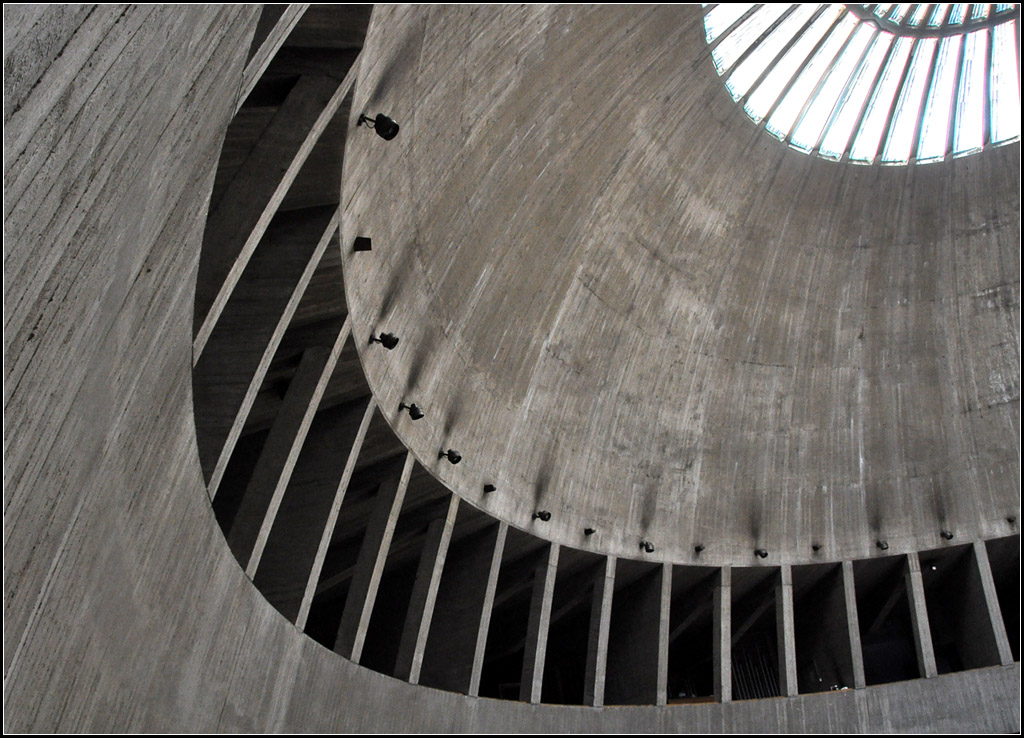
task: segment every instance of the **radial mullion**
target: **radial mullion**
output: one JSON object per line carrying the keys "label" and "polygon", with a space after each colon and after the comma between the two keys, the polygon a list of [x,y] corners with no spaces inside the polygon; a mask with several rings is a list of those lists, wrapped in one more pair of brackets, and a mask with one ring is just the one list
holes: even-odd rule
{"label": "radial mullion", "polygon": [[949,118],[947,125],[947,138],[944,156],[947,157],[951,156],[954,148],[955,138],[955,127],[957,105],[959,99],[961,79],[963,75],[966,56],[966,36],[961,41],[959,48],[958,57],[954,81],[953,93],[951,99],[950,109],[948,113]]}
{"label": "radial mullion", "polygon": [[988,28],[984,31],[986,42],[983,68],[982,113],[982,147],[989,145],[991,141],[991,86],[992,52],[994,37],[992,28]]}
{"label": "radial mullion", "polygon": [[900,108],[900,103],[908,77],[912,68],[919,43],[919,39],[913,39],[907,61],[903,69],[900,80],[897,86],[892,105],[890,107],[879,144],[879,150],[875,152],[875,157],[884,157],[885,147],[891,135],[891,129]]}
{"label": "radial mullion", "polygon": [[908,163],[916,161],[920,146],[920,138],[925,116],[927,114],[933,87],[936,83],[936,72],[942,49],[940,42],[936,41],[928,69],[926,82],[916,118],[914,130],[910,140],[910,150],[908,154]]}
{"label": "radial mullion", "polygon": [[881,34],[881,30],[876,27],[871,37],[866,44],[851,74],[843,91],[836,100],[829,118],[823,126],[811,152],[818,155],[823,142],[836,121],[853,91],[861,71],[868,60],[870,53]]}
{"label": "radial mullion", "polygon": [[[820,4],[812,14],[779,50],[775,54],[770,61],[765,64],[763,69],[759,74],[748,86],[745,92],[736,99],[737,104],[744,105],[752,94],[756,91],[759,86],[771,73],[777,64],[810,27],[827,9],[827,5]],[[738,65],[734,73],[739,71]],[[771,41],[770,37],[766,42]]]}
{"label": "radial mullion", "polygon": [[[777,28],[782,24],[797,10],[798,6],[794,4],[789,6],[785,11],[762,32],[754,42],[750,44],[746,50],[737,58],[728,70],[730,78],[757,49],[762,43],[766,41]],[[725,77],[725,71],[721,76]],[[728,90],[728,79],[726,86]]]}
{"label": "radial mullion", "polygon": [[[762,118],[766,125],[781,104],[786,98],[797,80],[799,80],[804,71],[814,58],[822,46],[828,41],[832,34],[844,18],[843,14],[839,14],[819,40],[812,48],[788,82],[783,88],[773,104]],[[788,137],[788,131],[785,135]]]}
{"label": "radial mullion", "polygon": [[853,26],[849,34],[833,57],[827,65],[804,104],[791,127],[787,138],[791,141],[794,133],[799,129],[818,97],[825,83],[837,66],[857,34],[859,23]]}
{"label": "radial mullion", "polygon": [[860,133],[860,130],[871,104],[873,97],[879,90],[879,86],[887,68],[893,57],[897,53],[898,39],[893,36],[885,57],[875,74],[868,92],[865,96],[856,120],[853,126],[840,161],[848,161],[855,141]]}

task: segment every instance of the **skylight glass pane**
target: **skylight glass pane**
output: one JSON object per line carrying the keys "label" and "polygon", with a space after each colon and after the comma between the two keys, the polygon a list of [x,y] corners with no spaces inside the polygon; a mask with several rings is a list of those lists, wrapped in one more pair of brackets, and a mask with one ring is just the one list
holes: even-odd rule
{"label": "skylight glass pane", "polygon": [[877,86],[864,119],[852,146],[850,156],[852,160],[871,162],[874,158],[899,84],[914,41],[906,37],[899,37],[887,64],[881,81]]}
{"label": "skylight glass pane", "polygon": [[799,76],[767,123],[766,129],[781,139],[785,138],[789,133],[805,102],[844,43],[858,24],[856,18],[848,13],[830,35]]}
{"label": "skylight glass pane", "polygon": [[935,8],[928,22],[929,26],[937,27],[941,25],[946,14],[949,10],[951,6],[944,4],[935,5]]}
{"label": "skylight glass pane", "polygon": [[881,18],[885,17],[894,4],[878,4],[874,10],[874,14]]}
{"label": "skylight glass pane", "polygon": [[841,5],[833,4],[816,20],[775,66],[772,71],[757,87],[743,108],[757,123],[761,121],[771,108],[785,87],[816,44],[839,15],[844,11]]}
{"label": "skylight glass pane", "polygon": [[984,65],[988,34],[986,28],[967,35],[965,45],[965,57],[959,90],[956,115],[954,153],[961,153],[981,148],[983,142],[982,119],[985,69]]}
{"label": "skylight glass pane", "polygon": [[821,5],[801,5],[789,16],[739,65],[726,84],[733,98],[737,100],[747,93],[753,84],[781,50],[803,26]]}
{"label": "skylight glass pane", "polygon": [[922,24],[929,11],[933,6],[929,4],[920,4],[908,21],[909,25],[917,26]]}
{"label": "skylight glass pane", "polygon": [[947,22],[952,25],[961,24],[965,18],[968,5],[966,4],[956,4],[953,5]]}
{"label": "skylight glass pane", "polygon": [[1011,10],[1014,6],[1014,4],[996,4],[995,9],[997,13],[1005,12]]}
{"label": "skylight glass pane", "polygon": [[763,7],[756,11],[754,15],[746,20],[735,30],[726,36],[713,52],[716,67],[721,75],[730,68],[770,25],[789,9],[790,5],[780,4],[771,4]]}
{"label": "skylight glass pane", "polygon": [[828,130],[819,150],[822,155],[837,159],[841,158],[846,149],[851,134],[871,89],[877,73],[894,38],[893,34],[881,33],[876,38],[866,59],[862,64],[837,116]]}
{"label": "skylight glass pane", "polygon": [[971,20],[981,20],[987,18],[990,6],[986,4],[976,4],[972,5],[971,16]]}
{"label": "skylight glass pane", "polygon": [[929,91],[917,158],[920,161],[945,157],[948,135],[959,54],[963,36],[958,35],[945,38],[941,44],[932,87]]}
{"label": "skylight glass pane", "polygon": [[990,86],[991,96],[991,115],[992,143],[1009,140],[1020,136],[1021,128],[1021,109],[1019,87],[1019,69],[1018,65],[1015,26],[1015,22],[1008,22],[998,26],[993,30],[992,73]]}
{"label": "skylight glass pane", "polygon": [[837,62],[827,77],[819,93],[796,128],[791,138],[791,144],[805,150],[810,151],[815,147],[825,126],[829,121],[841,95],[848,87],[863,53],[876,30],[868,24],[859,24],[850,42],[842,52]]}
{"label": "skylight glass pane", "polygon": [[890,163],[904,163],[909,160],[916,126],[924,92],[928,85],[932,59],[937,43],[937,39],[921,39],[916,47],[909,74],[905,82],[898,101],[894,120],[887,140],[883,148],[882,162]]}
{"label": "skylight glass pane", "polygon": [[718,5],[705,16],[706,41],[710,44],[716,39],[755,4],[740,3],[734,4],[722,4]]}

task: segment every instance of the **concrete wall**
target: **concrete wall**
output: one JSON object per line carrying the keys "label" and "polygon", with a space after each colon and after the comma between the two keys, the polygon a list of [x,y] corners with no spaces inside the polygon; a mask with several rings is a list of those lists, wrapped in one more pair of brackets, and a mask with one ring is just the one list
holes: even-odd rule
{"label": "concrete wall", "polygon": [[300,634],[257,592],[233,558],[211,511],[196,448],[191,392],[192,292],[219,144],[234,108],[258,7],[132,7],[108,6],[92,8],[5,8],[5,20],[37,23],[38,31],[5,31],[5,493],[5,731],[381,731],[530,730],[733,731],[772,728],[791,731],[1019,730],[1018,664],[856,691],[734,704],[597,710],[495,702],[408,685],[354,665]]}

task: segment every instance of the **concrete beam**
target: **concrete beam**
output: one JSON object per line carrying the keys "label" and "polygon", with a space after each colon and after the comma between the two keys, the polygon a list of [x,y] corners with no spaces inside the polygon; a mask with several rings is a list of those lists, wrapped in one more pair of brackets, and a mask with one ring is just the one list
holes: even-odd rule
{"label": "concrete beam", "polygon": [[345,603],[334,650],[355,663],[359,663],[369,623],[395,526],[398,519],[415,460],[413,454],[409,451],[400,475],[392,475],[382,483],[377,493],[376,500],[361,546],[355,570]]}
{"label": "concrete beam", "polygon": [[657,651],[656,656],[657,668],[655,705],[667,705],[668,663],[670,618],[671,612],[672,580],[672,564],[663,563],[659,570],[660,600],[657,640]]}
{"label": "concrete beam", "polygon": [[999,663],[1004,666],[1011,664],[1014,660],[1011,647],[1009,643],[992,573],[986,545],[981,541],[977,541],[972,545],[976,572],[982,592],[988,623],[990,625],[998,656]]}
{"label": "concrete beam", "polygon": [[551,543],[548,548],[547,555],[535,570],[532,591],[520,690],[520,700],[535,704],[540,703],[551,610],[560,548],[558,544]]}
{"label": "concrete beam", "polygon": [[590,618],[584,688],[584,704],[598,707],[603,706],[607,665],[609,631],[616,565],[616,557],[606,557],[603,566],[599,567],[594,580]]}
{"label": "concrete beam", "polygon": [[920,675],[927,678],[934,677],[938,674],[935,660],[919,558],[916,552],[906,554],[905,582],[908,596],[914,642]]}
{"label": "concrete beam", "polygon": [[458,509],[459,497],[451,495],[446,517],[436,519],[429,524],[424,540],[423,547],[409,603],[397,657],[395,677],[414,684],[418,683],[424,653],[434,610],[437,594]]}
{"label": "concrete beam", "polygon": [[296,4],[289,4],[246,66],[242,76],[242,83],[235,106],[236,114],[291,32],[302,18],[310,4]]}

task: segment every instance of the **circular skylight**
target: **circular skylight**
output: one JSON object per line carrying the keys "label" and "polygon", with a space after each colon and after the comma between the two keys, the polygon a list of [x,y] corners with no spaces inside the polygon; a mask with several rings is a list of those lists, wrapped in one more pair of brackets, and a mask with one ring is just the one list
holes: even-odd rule
{"label": "circular skylight", "polygon": [[705,6],[705,32],[717,71],[725,80],[726,88],[754,122],[798,150],[833,160],[894,165],[933,162],[1020,139],[1019,4],[880,4],[876,5],[804,4],[722,4]]}

